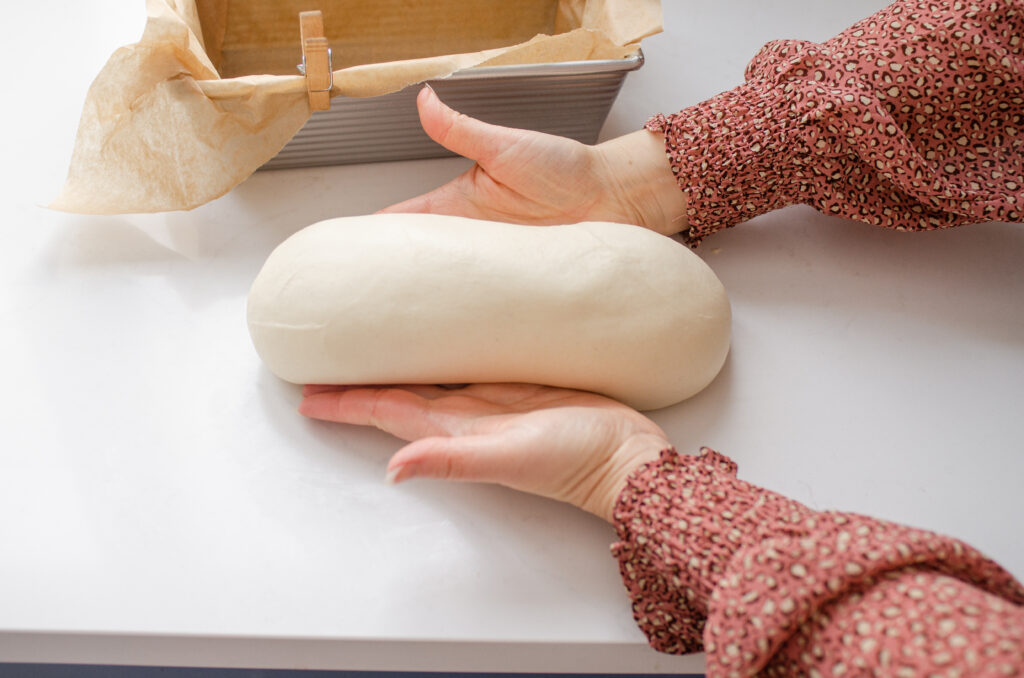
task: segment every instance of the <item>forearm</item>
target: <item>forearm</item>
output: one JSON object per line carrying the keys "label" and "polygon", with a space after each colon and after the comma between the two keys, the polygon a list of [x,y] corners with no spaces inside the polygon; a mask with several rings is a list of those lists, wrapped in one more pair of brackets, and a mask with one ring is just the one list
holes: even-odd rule
{"label": "forearm", "polygon": [[769,43],[749,63],[745,84],[672,116],[655,116],[647,126],[663,134],[669,159],[688,198],[688,237],[694,244],[711,233],[789,203],[810,204],[825,213],[898,229],[930,229],[987,221],[1024,221],[1024,40],[1024,2],[1013,0],[978,6],[967,3],[925,3],[912,0],[898,1],[823,44],[790,40]]}
{"label": "forearm", "polygon": [[1024,609],[960,579],[939,573],[926,567],[909,566],[876,577],[821,606],[782,643],[766,665],[767,669],[794,675],[809,675],[815,667],[821,675],[829,675],[832,670],[843,667],[848,675],[868,670],[894,675],[942,675],[999,676],[1014,675],[1024,670]]}
{"label": "forearm", "polygon": [[[699,458],[668,451],[663,452],[659,461],[639,468],[623,491],[614,515],[620,541],[613,547],[640,626],[656,649],[673,653],[707,650],[709,677],[731,670],[753,670],[787,660],[789,649],[800,646],[800,635],[818,626],[830,638],[842,637],[840,620],[867,613],[883,619],[890,604],[867,594],[873,587],[909,572],[955,580],[964,600],[986,600],[998,607],[1009,637],[1024,638],[1024,588],[1005,571],[962,542],[934,534],[857,515],[813,511],[799,503],[737,479],[735,463],[713,451],[704,451]],[[891,623],[868,634],[877,640],[908,642],[920,631]],[[930,594],[910,601],[934,610],[946,603]],[[975,633],[966,638],[974,648],[983,636]],[[845,650],[830,647],[828,657],[835,657]]]}

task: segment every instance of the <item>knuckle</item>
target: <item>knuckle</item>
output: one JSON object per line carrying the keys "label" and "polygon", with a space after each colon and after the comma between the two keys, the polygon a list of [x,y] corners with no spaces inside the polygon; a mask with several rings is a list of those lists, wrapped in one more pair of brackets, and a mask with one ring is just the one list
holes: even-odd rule
{"label": "knuckle", "polygon": [[461,477],[462,466],[459,459],[454,455],[448,454],[443,458],[441,467],[442,473],[442,477],[446,479],[456,479]]}

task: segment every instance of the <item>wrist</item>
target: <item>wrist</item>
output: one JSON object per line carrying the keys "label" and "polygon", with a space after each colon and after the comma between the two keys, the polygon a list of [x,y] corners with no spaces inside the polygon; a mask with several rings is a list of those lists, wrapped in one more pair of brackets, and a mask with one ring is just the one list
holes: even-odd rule
{"label": "wrist", "polygon": [[[815,512],[796,501],[739,479],[735,461],[709,448],[702,448],[698,456],[679,454],[673,449],[659,455],[658,461],[635,473],[621,493],[613,516],[621,541],[646,552],[650,558],[657,554],[668,554],[677,573],[694,592],[698,610],[703,616],[711,594],[737,551],[780,535],[800,538],[814,523]],[[655,569],[667,565],[657,555]],[[666,524],[674,526],[670,534],[663,531]]]}
{"label": "wrist", "polygon": [[599,170],[605,175],[626,220],[666,235],[672,235],[689,228],[686,216],[687,198],[680,188],[665,151],[663,137],[659,134],[644,130],[635,132],[603,142],[595,147]]}
{"label": "wrist", "polygon": [[592,496],[596,499],[592,507],[584,507],[609,522],[613,522],[615,510],[622,492],[627,486],[630,475],[643,465],[657,461],[662,451],[671,447],[662,436],[646,433],[635,435],[624,441],[607,462],[607,467]]}
{"label": "wrist", "polygon": [[666,139],[666,152],[674,171],[686,181],[688,223],[687,240],[693,246],[711,234],[759,215],[806,199],[807,176],[814,175],[810,151],[804,138],[806,130],[818,117],[810,115],[805,106],[796,106],[790,92],[791,84],[784,87],[759,77],[672,115],[656,115],[647,122],[646,128]]}

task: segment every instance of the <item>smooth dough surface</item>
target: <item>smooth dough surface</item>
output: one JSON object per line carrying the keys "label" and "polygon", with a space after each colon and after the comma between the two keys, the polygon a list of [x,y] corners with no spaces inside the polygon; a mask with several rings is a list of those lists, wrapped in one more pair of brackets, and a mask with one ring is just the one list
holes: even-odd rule
{"label": "smooth dough surface", "polygon": [[598,222],[558,226],[524,226],[437,215],[384,214],[332,219],[312,225],[291,236],[272,253],[251,288],[248,306],[249,333],[259,356],[274,374],[292,383],[344,384],[528,382],[599,392],[639,409],[657,409],[690,397],[710,383],[722,366],[729,350],[730,307],[723,285],[699,257],[676,241],[636,226]]}

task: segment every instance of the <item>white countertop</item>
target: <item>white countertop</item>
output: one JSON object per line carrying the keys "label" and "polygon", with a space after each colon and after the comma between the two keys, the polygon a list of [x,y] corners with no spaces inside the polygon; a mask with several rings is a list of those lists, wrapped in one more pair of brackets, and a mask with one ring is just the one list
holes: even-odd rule
{"label": "white countertop", "polygon": [[[86,88],[115,46],[137,40],[145,18],[142,3],[24,3],[7,8],[0,34],[8,71],[2,126],[0,297],[0,661],[377,669],[658,672],[702,670],[701,656],[670,658],[649,650],[635,625],[609,549],[612,528],[572,508],[497,487],[420,482],[385,487],[384,467],[399,441],[374,431],[307,421],[294,412],[300,392],[263,369],[249,342],[244,319],[247,288],[270,250],[291,233],[321,218],[370,212],[438,185],[468,166],[457,159],[258,173],[222,199],[188,213],[85,218],[45,210],[63,181]],[[683,452],[711,445],[739,461],[741,476],[813,506],[862,512],[962,537],[1024,578],[1024,409],[1024,229],[1000,223],[925,234],[898,233],[831,218],[800,207],[780,211],[710,238],[699,251],[730,290],[735,315],[732,353],[720,378],[695,399],[653,414]],[[739,83],[745,63],[767,39],[789,37],[822,40],[886,3],[876,0],[830,3],[809,12],[799,1],[666,2],[666,33],[644,41],[647,65],[629,76],[602,136],[638,129],[650,112],[671,112]]]}

